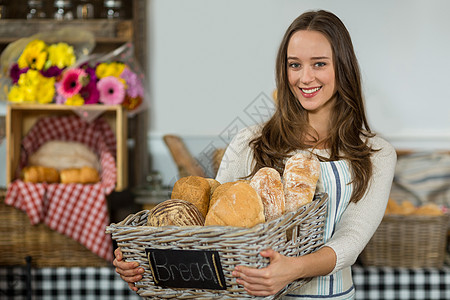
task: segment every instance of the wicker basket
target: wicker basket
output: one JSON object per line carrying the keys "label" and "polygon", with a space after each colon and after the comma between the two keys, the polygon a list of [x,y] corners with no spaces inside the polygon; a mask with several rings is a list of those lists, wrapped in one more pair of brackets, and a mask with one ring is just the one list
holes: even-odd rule
{"label": "wicker basket", "polygon": [[[174,226],[156,227],[142,226],[146,224],[149,211],[143,211],[129,216],[121,222],[107,227],[107,232],[112,234],[112,238],[117,241],[127,261],[137,261],[145,270],[142,280],[136,284],[139,296],[149,299],[233,299],[255,298],[245,292],[242,286],[237,285],[235,278],[230,275],[236,265],[243,264],[253,267],[263,267],[268,265],[268,259],[260,256],[258,252],[269,247],[287,256],[300,256],[314,251],[323,245],[323,234],[326,212],[327,194],[318,194],[311,203],[302,207],[296,212],[287,213],[277,219],[249,228],[244,228],[220,226],[203,226],[181,227]],[[191,250],[213,250],[218,252],[223,271],[227,289],[221,291],[202,289],[178,288],[165,288],[155,285],[144,248]],[[302,286],[311,279],[300,279],[290,284],[276,295],[269,297],[261,297],[261,299],[276,299],[292,290]]]}
{"label": "wicker basket", "polygon": [[31,225],[29,218],[25,213],[15,208],[4,203],[5,191],[1,189],[0,196],[0,254],[0,265],[5,266],[24,265],[26,256],[32,257],[32,265],[38,267],[83,267],[92,266],[97,267],[110,265],[107,261],[101,258],[74,240],[68,237],[50,229],[44,224]]}
{"label": "wicker basket", "polygon": [[360,256],[360,260],[363,265],[368,266],[402,267],[407,268],[436,267],[442,267],[445,259],[447,240],[447,232],[449,221],[449,215],[446,214],[442,216],[432,216],[410,215],[406,216],[398,215],[388,215],[384,217],[380,225],[372,238]]}

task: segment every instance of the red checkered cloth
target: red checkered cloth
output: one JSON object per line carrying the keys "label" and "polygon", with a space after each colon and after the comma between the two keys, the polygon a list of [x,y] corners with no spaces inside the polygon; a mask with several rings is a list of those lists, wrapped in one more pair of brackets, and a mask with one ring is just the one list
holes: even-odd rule
{"label": "red checkered cloth", "polygon": [[75,116],[65,116],[61,117],[48,117],[40,119],[31,129],[23,140],[20,161],[16,174],[19,179],[20,170],[27,165],[28,157],[47,141],[56,140],[74,141],[84,143],[98,155],[102,167],[101,174],[101,181],[95,184],[64,184],[26,183],[18,179],[13,182],[8,187],[5,203],[27,212],[32,224],[43,222],[50,228],[68,236],[79,242],[96,254],[111,262],[113,258],[113,249],[111,237],[105,233],[105,228],[109,223],[109,216],[107,206],[106,196],[113,191],[116,181],[116,166],[115,162],[116,140],[114,133],[104,119],[99,118],[89,123]]}

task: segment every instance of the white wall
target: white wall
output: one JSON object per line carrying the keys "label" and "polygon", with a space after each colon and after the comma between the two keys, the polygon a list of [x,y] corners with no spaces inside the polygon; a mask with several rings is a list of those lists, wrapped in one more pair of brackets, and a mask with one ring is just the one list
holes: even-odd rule
{"label": "white wall", "polygon": [[276,52],[285,29],[293,19],[306,10],[321,8],[332,11],[343,20],[351,34],[361,67],[369,119],[372,128],[400,148],[427,149],[450,148],[450,91],[449,87],[450,53],[450,19],[447,15],[450,10],[450,2],[443,0],[389,0],[371,1],[349,0],[302,0],[152,0],[149,9],[149,85],[152,104],[149,140],[153,163],[153,168],[161,170],[167,181],[176,175],[176,170],[161,140],[162,134],[175,133],[183,136],[194,155],[198,155],[211,143],[222,143],[220,135],[230,129],[230,124],[239,127],[254,122],[245,111],[261,98],[270,98],[274,87],[274,65]]}

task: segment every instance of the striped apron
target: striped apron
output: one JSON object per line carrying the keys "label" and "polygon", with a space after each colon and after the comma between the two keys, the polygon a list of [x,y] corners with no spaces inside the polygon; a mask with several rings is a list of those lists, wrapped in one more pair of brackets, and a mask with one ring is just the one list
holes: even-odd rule
{"label": "striped apron", "polygon": [[[334,233],[335,228],[348,204],[352,193],[352,185],[348,184],[351,180],[351,174],[348,163],[343,160],[338,161],[326,162],[320,162],[321,171],[320,180],[324,190],[329,196],[327,207],[327,216],[324,234],[324,242],[326,243]],[[282,299],[286,300],[301,299],[333,299],[337,300],[350,299],[354,299],[354,288],[351,273],[351,268],[348,267],[331,275],[317,277],[304,286],[286,295]]]}

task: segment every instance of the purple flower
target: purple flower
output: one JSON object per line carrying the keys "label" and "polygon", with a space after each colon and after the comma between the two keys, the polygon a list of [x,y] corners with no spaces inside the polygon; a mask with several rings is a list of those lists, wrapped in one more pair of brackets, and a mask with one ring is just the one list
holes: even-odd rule
{"label": "purple flower", "polygon": [[46,77],[56,77],[60,75],[62,73],[63,69],[61,69],[56,66],[51,66],[51,67],[44,71],[43,69],[41,72],[41,74]]}
{"label": "purple flower", "polygon": [[14,85],[15,84],[19,81],[20,75],[27,72],[29,68],[28,67],[20,69],[17,63],[13,65],[10,70],[10,76]]}
{"label": "purple flower", "polygon": [[85,100],[84,104],[94,104],[99,102],[100,94],[95,81],[91,80],[89,83],[80,90],[80,94],[84,99]]}
{"label": "purple flower", "polygon": [[126,81],[127,85],[127,93],[131,98],[135,98],[139,96],[143,97],[143,89],[142,84],[136,73],[132,72],[127,66],[123,71],[120,76],[122,78]]}
{"label": "purple flower", "polygon": [[121,104],[125,97],[125,90],[124,86],[120,80],[113,76],[108,76],[103,78],[98,81],[97,85],[100,95],[99,101],[105,104],[112,105]]}
{"label": "purple flower", "polygon": [[[58,93],[56,93],[55,99],[55,103],[58,104],[64,104],[66,102],[66,98],[60,94]],[[58,90],[61,84],[60,82],[55,82],[55,90]]]}

